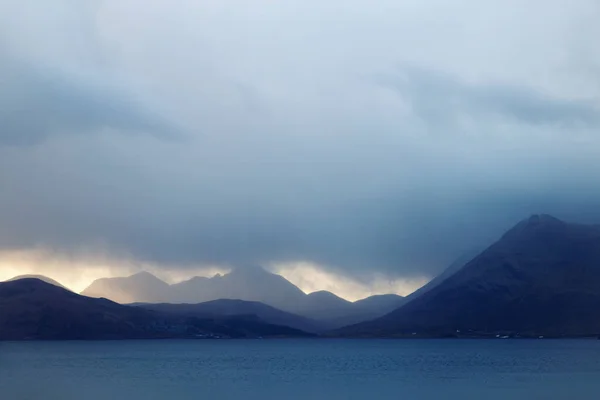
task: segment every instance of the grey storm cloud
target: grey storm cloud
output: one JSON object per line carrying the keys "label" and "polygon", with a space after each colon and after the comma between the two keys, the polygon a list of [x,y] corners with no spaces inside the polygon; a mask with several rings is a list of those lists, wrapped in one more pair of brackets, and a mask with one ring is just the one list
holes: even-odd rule
{"label": "grey storm cloud", "polygon": [[[600,185],[595,176],[600,166],[599,77],[594,74],[600,54],[589,42],[590,33],[599,32],[594,1],[533,1],[531,10],[516,1],[491,2],[496,6],[470,2],[417,1],[333,2],[341,7],[325,6],[315,1],[270,2],[212,1],[148,2],[142,13],[136,0],[94,2],[79,13],[80,2],[60,1],[62,11],[49,13],[37,2],[29,3],[37,18],[21,15],[20,23],[3,31],[19,58],[7,51],[0,58],[13,60],[2,68],[0,124],[0,248],[5,250],[47,248],[64,255],[104,252],[114,259],[134,259],[168,268],[207,265],[238,265],[304,261],[356,276],[373,270],[401,278],[435,274],[462,254],[488,244],[511,225],[533,213],[548,213],[571,220],[600,223]],[[186,140],[157,140],[152,136],[176,137],[183,131]],[[557,53],[574,55],[566,63]],[[532,17],[545,23],[530,24]]]}
{"label": "grey storm cloud", "polygon": [[182,133],[175,123],[169,121],[133,94],[115,84],[115,80],[100,79],[89,73],[74,71],[66,71],[46,65],[34,65],[11,58],[10,52],[0,47],[0,73],[3,91],[0,95],[0,144],[33,144],[53,134],[84,134],[105,129],[111,129],[123,132],[150,134],[165,138],[181,137]]}
{"label": "grey storm cloud", "polygon": [[597,101],[589,101],[555,98],[550,95],[545,95],[531,88],[504,84],[470,84],[454,77],[435,71],[413,67],[401,69],[397,75],[378,77],[375,81],[398,92],[407,98],[414,112],[424,120],[433,123],[454,123],[463,118],[488,118],[491,122],[495,116],[500,120],[512,120],[518,123],[537,125],[559,125],[564,128],[597,128],[600,124],[600,109]]}

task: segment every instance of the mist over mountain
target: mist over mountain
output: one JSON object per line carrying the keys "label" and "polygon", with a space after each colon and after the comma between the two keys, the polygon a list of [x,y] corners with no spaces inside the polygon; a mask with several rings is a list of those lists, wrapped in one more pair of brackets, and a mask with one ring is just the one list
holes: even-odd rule
{"label": "mist over mountain", "polygon": [[[216,1],[153,2],[139,19],[135,2],[55,0],[51,2],[6,0],[0,1],[0,76],[4,77],[0,101],[0,267],[17,276],[26,271],[52,276],[71,287],[68,276],[115,276],[142,266],[165,275],[188,274],[197,268],[257,264],[281,267],[305,262],[321,273],[376,286],[377,277],[413,281],[436,275],[467,248],[489,243],[526,214],[545,212],[576,222],[600,223],[600,182],[595,176],[600,167],[599,48],[591,38],[600,36],[598,0],[556,1],[495,1],[492,5],[464,0],[457,7],[441,0],[415,1],[337,2],[330,7],[316,1],[275,2],[271,0],[235,1],[235,6]],[[415,37],[427,44],[415,46]]]}
{"label": "mist over mountain", "polygon": [[170,294],[171,302],[178,302],[195,303],[219,299],[238,299],[262,302],[283,310],[295,312],[297,304],[303,300],[305,293],[296,286],[281,276],[267,271],[260,267],[254,266],[244,266],[224,275],[217,275],[212,278],[193,278],[187,281],[172,285]]}
{"label": "mist over mountain", "polygon": [[505,334],[525,336],[563,336],[596,335],[600,333],[600,226],[567,223],[548,215],[534,215],[518,224],[507,232],[496,242],[445,280],[398,309],[376,320],[363,323],[340,330],[343,335],[403,336],[419,335],[484,335]]}
{"label": "mist over mountain", "polygon": [[[27,334],[62,337],[65,324],[73,324],[84,338],[97,325],[101,335],[143,336],[150,324],[176,325],[197,332],[212,323],[211,332],[231,326],[233,335],[254,334],[271,322],[330,329],[348,327],[348,335],[455,335],[458,330],[484,336],[503,331],[529,335],[572,336],[596,331],[598,226],[600,222],[600,50],[600,0],[466,0],[280,1],[0,0],[0,281],[18,274],[17,287],[31,275],[55,286],[28,289],[4,310],[26,310],[13,316]],[[170,284],[157,277],[189,277],[200,271],[232,269],[231,273]],[[139,302],[169,308],[169,312],[116,307]],[[52,291],[62,284],[84,294],[84,299]],[[349,302],[362,294],[398,293]],[[98,303],[100,297],[119,303]]]}
{"label": "mist over mountain", "polygon": [[306,296],[304,292],[281,276],[268,272],[260,267],[238,268],[225,275],[218,274],[211,278],[201,277],[195,277],[182,282],[170,285],[147,272],[139,273],[128,277],[110,278],[103,278],[95,281],[87,288],[82,291],[83,295],[94,297],[105,297],[121,303],[131,303],[135,302],[156,303],[168,302],[175,303],[197,303],[220,299],[240,299],[250,301],[257,301],[273,305],[282,309],[291,309]]}
{"label": "mist over mountain", "polygon": [[147,272],[141,272],[128,277],[108,278],[102,278],[95,281],[82,292],[82,295],[90,297],[104,297],[120,303],[145,302],[162,302],[167,301],[170,295],[170,288],[168,284]]}
{"label": "mist over mountain", "polygon": [[306,294],[296,286],[281,276],[267,271],[260,267],[247,267],[236,269],[225,275],[218,274],[211,278],[195,277],[180,283],[169,285],[148,273],[142,273],[123,278],[106,278],[95,281],[81,293],[93,297],[104,297],[122,303],[183,303],[194,304],[223,299],[229,299],[263,303],[272,307],[318,321],[327,321],[327,327],[334,328],[375,318],[385,314],[399,304],[401,297],[396,295],[366,299],[353,303],[341,298],[330,292],[322,291]]}

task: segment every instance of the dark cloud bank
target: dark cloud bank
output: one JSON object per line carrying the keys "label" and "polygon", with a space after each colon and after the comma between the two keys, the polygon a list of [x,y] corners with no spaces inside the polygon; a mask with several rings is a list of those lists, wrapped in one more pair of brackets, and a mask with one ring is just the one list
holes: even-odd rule
{"label": "dark cloud bank", "polygon": [[[533,213],[547,213],[571,221],[599,222],[600,120],[597,97],[549,91],[523,80],[467,80],[444,70],[444,65],[420,65],[416,59],[400,69],[397,63],[353,69],[346,86],[339,90],[337,77],[323,65],[312,83],[323,90],[306,91],[306,81],[290,75],[290,83],[238,77],[211,76],[205,69],[184,78],[176,73],[161,76],[161,84],[146,86],[148,95],[142,96],[127,79],[116,78],[101,68],[86,69],[57,60],[42,65],[30,57],[14,59],[6,48],[0,46],[3,89],[0,98],[0,249],[48,248],[59,253],[84,255],[102,251],[115,259],[126,258],[172,266],[263,264],[305,260],[357,276],[372,270],[405,277],[435,274],[463,253],[491,242],[517,221]],[[147,82],[154,81],[158,68],[140,59],[120,60],[124,77],[147,73]],[[157,105],[164,103],[181,113],[171,114]],[[275,61],[260,53],[264,65]],[[519,70],[519,59],[510,68]],[[178,87],[174,94],[164,87]],[[304,69],[316,66],[305,62]]]}

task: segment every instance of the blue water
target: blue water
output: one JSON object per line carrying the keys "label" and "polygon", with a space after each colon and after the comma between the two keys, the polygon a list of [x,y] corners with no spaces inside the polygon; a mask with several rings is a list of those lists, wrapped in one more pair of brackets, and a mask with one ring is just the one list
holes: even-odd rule
{"label": "blue water", "polygon": [[600,399],[600,341],[540,340],[235,340],[207,341],[36,342],[16,343],[0,343],[0,400],[13,400],[125,399],[129,400],[178,399],[412,399]]}

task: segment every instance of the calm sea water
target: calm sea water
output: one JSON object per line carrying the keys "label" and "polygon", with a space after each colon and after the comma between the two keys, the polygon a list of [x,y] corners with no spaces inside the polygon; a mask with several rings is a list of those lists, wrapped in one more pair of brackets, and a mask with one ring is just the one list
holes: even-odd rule
{"label": "calm sea water", "polygon": [[219,399],[458,399],[600,399],[600,341],[537,340],[231,340],[227,341],[153,341],[0,343],[0,398],[4,400],[59,400],[82,399],[88,400]]}

